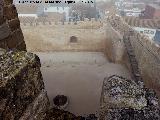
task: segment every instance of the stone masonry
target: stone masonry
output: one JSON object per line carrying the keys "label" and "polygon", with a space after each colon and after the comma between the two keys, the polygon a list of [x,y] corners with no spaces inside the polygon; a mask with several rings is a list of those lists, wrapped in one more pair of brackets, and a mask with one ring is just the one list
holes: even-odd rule
{"label": "stone masonry", "polygon": [[9,51],[7,52],[1,53],[0,58],[0,110],[0,120],[43,120],[45,116],[45,112],[49,109],[49,101],[46,92],[44,88],[44,85],[42,77],[40,70],[40,66],[41,66],[39,58],[35,55],[31,53],[14,51]]}
{"label": "stone masonry", "polygon": [[105,78],[104,81],[102,89],[101,101],[101,105],[100,120],[159,120],[160,118],[160,110],[158,102],[158,98],[157,98],[155,93],[153,90],[145,88],[146,87],[141,87],[141,85],[137,84],[135,81],[124,78],[121,76],[114,75],[107,78]]}
{"label": "stone masonry", "polygon": [[[15,6],[12,4],[13,0],[0,0],[0,120],[67,120],[81,120],[85,118],[81,117],[78,117],[66,111],[61,110],[54,108],[50,109],[49,101],[45,90],[43,81],[42,76],[40,70],[41,65],[38,56],[31,53],[25,52],[26,47],[21,29],[20,24]],[[100,114],[100,120],[106,119],[109,120],[117,119],[118,120],[160,120],[160,111],[157,96],[156,98],[155,92],[142,86],[141,86],[134,81],[123,78],[123,77],[114,75],[104,80],[103,88],[102,93],[101,104],[102,110]],[[160,47],[149,41],[145,37],[134,31],[132,36],[130,36],[131,44],[134,50],[135,56],[143,78],[145,82],[150,81],[147,83],[153,83],[151,87],[152,87],[159,91],[160,79],[159,81],[160,61]],[[122,38],[117,37],[116,42],[110,41],[114,46],[109,50],[115,49],[115,57],[111,56],[111,61],[118,62],[120,63],[124,60],[124,64],[128,64],[126,66],[130,63],[129,59],[124,59],[127,54],[124,48],[124,44]],[[120,18],[113,18],[109,20],[109,21],[115,32],[121,35],[125,35],[126,32],[128,36],[131,29],[129,26],[122,22]]]}
{"label": "stone masonry", "polygon": [[[109,38],[112,43],[118,42],[119,40],[120,39],[122,40],[123,36],[129,36],[129,39],[134,52],[134,55],[136,59],[138,64],[139,70],[146,86],[155,90],[159,94],[157,94],[159,97],[160,98],[160,76],[159,72],[160,70],[160,46],[153,41],[147,38],[146,36],[135,31],[129,25],[125,23],[121,17],[115,16],[110,16],[107,21],[111,26],[111,30],[106,30],[112,33],[112,36],[117,36],[117,34],[120,34],[122,38],[117,39],[119,38],[114,39],[109,35],[108,40]],[[126,54],[127,50],[125,49],[121,55],[122,56],[120,61],[123,62],[124,60],[124,63],[131,72],[132,72],[132,69],[129,58],[130,57]],[[123,47],[125,48],[124,44]],[[111,51],[113,51],[112,49]],[[132,74],[134,73],[130,73]]]}
{"label": "stone masonry", "polygon": [[18,18],[18,15],[15,5],[12,4],[13,0],[0,0],[0,48],[9,49],[15,49],[22,50],[26,50],[26,46],[24,40],[24,39],[21,28],[20,27],[20,22]]}

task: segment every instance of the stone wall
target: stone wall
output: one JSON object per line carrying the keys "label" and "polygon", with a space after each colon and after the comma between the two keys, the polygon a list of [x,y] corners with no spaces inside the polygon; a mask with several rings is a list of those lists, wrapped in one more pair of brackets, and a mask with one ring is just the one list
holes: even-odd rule
{"label": "stone wall", "polygon": [[[113,34],[108,34],[109,38],[108,36],[109,41],[112,41],[112,43],[118,42],[122,37],[118,37],[115,39],[110,35],[115,36],[116,36],[119,34],[122,36],[130,36],[129,39],[130,37],[131,44],[135,53],[136,58],[138,63],[141,74],[146,85],[147,86],[156,90],[159,96],[160,94],[160,74],[158,73],[160,70],[160,46],[149,39],[144,35],[141,34],[135,31],[123,21],[120,17],[113,16],[108,18],[108,21],[112,27],[109,32]],[[124,63],[129,69],[131,71],[130,65],[130,61],[128,61],[128,57],[125,50],[123,53],[123,57],[120,58],[123,58],[119,61],[124,61]],[[114,53],[112,56],[113,57],[115,57]],[[122,57],[122,53],[117,55],[121,55]],[[113,53],[113,48],[112,51]]]}
{"label": "stone wall", "polygon": [[9,49],[13,49],[15,48],[19,50],[26,50],[26,47],[23,36],[20,26],[20,22],[19,22],[17,10],[16,11],[15,5],[12,4],[13,0],[0,0],[0,48]]}
{"label": "stone wall", "polygon": [[134,81],[132,80],[127,79],[121,76],[114,75],[107,78],[105,78],[103,83],[101,99],[101,103],[100,120],[159,120],[160,118],[160,110],[157,97],[154,91],[153,90],[142,87]]}
{"label": "stone wall", "polygon": [[40,62],[39,58],[35,55],[31,53],[24,52],[12,51],[7,52],[3,51],[5,52],[0,54],[0,66],[4,66],[0,68],[0,119],[3,120],[43,120],[45,117],[45,113],[49,108],[49,102],[46,91],[44,89],[44,85],[42,77],[40,70]]}
{"label": "stone wall", "polygon": [[[44,88],[44,85],[42,77],[40,70],[40,66],[41,66],[39,58],[35,55],[30,53],[25,52],[26,50],[26,46],[24,40],[24,39],[20,26],[20,21],[19,21],[17,12],[15,6],[11,3],[14,1],[10,0],[0,0],[0,119],[3,120],[42,120],[46,117],[46,112],[49,108],[49,102],[47,94]],[[19,52],[16,50],[20,50]]]}
{"label": "stone wall", "polygon": [[114,29],[113,28],[109,23],[106,23],[104,27],[105,27],[107,36],[106,39],[105,44],[105,48],[104,52],[107,57],[108,58],[110,62],[121,64],[123,64],[130,72],[131,74],[131,66],[130,64],[128,55],[126,50],[125,47],[123,40],[123,35],[122,35],[117,31]]}
{"label": "stone wall", "polygon": [[[21,26],[21,27],[23,31],[24,38],[27,48],[28,51],[35,52],[43,52],[50,51],[48,52],[59,51],[87,51],[91,52],[100,51],[100,52],[104,50],[104,42],[106,38],[106,36],[104,30],[100,28],[98,29],[92,29],[91,26],[86,29],[86,28],[81,27],[77,24],[78,25],[52,25],[34,26]],[[70,39],[73,35],[74,36],[77,38],[77,42],[71,42]],[[38,30],[38,34],[37,32]]]}

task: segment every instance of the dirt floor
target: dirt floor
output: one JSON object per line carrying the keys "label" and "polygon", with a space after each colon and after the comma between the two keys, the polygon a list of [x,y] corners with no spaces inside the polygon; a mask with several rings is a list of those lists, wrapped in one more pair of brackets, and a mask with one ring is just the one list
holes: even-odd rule
{"label": "dirt floor", "polygon": [[[106,56],[102,52],[105,47],[106,36],[105,29],[99,24],[92,24],[92,22],[88,22],[90,23],[84,23],[76,25],[41,25],[36,27],[32,26],[21,26],[24,36],[27,47],[27,50],[36,53],[40,57],[42,65],[41,69],[46,89],[52,106],[54,101],[52,101],[55,96],[59,94],[63,94],[69,97],[69,105],[66,110],[78,115],[81,115],[98,113],[100,105],[100,98],[102,86],[104,78],[115,74],[125,76],[123,77],[131,78],[126,68],[121,65],[117,64],[109,63]],[[78,39],[78,43],[70,43],[70,37],[75,35]]]}
{"label": "dirt floor", "polygon": [[42,65],[42,67],[41,68],[45,84],[46,89],[50,100],[52,105],[52,99],[58,94],[63,94],[69,97],[69,105],[67,109],[67,110],[78,115],[83,115],[91,113],[96,113],[100,110],[99,109],[101,90],[104,78],[114,74],[125,76],[126,78],[130,78],[130,76],[127,70],[121,65],[117,64],[109,63],[106,57],[103,53],[97,52],[48,52],[44,53],[35,53],[40,57]]}

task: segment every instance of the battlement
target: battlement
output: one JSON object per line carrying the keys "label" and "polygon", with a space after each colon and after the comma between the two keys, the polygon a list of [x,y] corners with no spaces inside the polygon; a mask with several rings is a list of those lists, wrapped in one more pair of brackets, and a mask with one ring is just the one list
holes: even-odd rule
{"label": "battlement", "polygon": [[[144,82],[147,86],[156,90],[158,94],[160,92],[159,90],[160,82],[159,77],[160,79],[160,74],[157,72],[160,71],[160,47],[158,44],[151,40],[149,38],[142,34],[137,32],[131,28],[128,24],[123,21],[123,19],[117,16],[110,16],[112,17],[108,17],[108,21],[113,29],[107,30],[111,32],[112,32],[112,36],[114,33],[116,37],[118,35],[120,36],[115,39],[111,38],[113,37],[108,37],[115,43],[119,41],[119,39],[123,39],[123,36],[129,36],[130,40],[132,46],[138,63],[141,74],[143,78]],[[125,48],[123,42],[121,43],[124,49],[123,50],[123,55],[121,55],[122,61],[129,69],[131,69],[129,59],[127,56]],[[124,61],[126,62],[123,62]]]}
{"label": "battlement", "polygon": [[144,45],[148,47],[148,50],[149,48],[151,52],[152,50],[152,53],[157,55],[158,58],[160,55],[160,45],[156,43],[152,40],[151,40],[146,36],[140,33],[139,33],[132,29],[132,27],[125,22],[124,22],[122,18],[116,16],[112,17],[114,16],[110,17],[108,17],[108,20],[111,24],[113,28],[119,32],[120,32],[121,35],[126,35],[130,33],[128,32],[132,32],[132,36],[136,38],[137,38],[138,43],[139,42],[142,42]]}
{"label": "battlement", "polygon": [[39,18],[31,17],[19,17],[22,28],[23,27],[28,26],[26,27],[31,26],[32,28],[32,26],[36,27],[41,26],[60,26],[60,25],[68,27],[72,27],[82,29],[97,29],[103,26],[103,23],[101,21],[97,21],[94,19],[88,20],[90,19],[85,18],[85,20],[83,21],[79,21],[75,22],[71,21],[72,22],[55,21],[47,17],[37,17]]}

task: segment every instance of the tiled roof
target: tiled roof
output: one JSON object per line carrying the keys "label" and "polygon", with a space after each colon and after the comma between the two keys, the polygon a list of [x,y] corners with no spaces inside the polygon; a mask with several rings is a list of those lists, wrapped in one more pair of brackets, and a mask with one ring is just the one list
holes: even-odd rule
{"label": "tiled roof", "polygon": [[160,29],[160,19],[142,19],[135,17],[124,17],[124,19],[130,26],[139,27],[151,28],[156,29]]}

